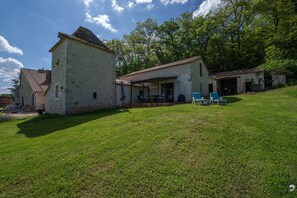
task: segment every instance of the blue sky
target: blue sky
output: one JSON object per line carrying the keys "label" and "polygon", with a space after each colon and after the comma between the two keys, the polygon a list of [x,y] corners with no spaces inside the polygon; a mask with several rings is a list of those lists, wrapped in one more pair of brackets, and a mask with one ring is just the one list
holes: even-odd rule
{"label": "blue sky", "polygon": [[51,55],[48,51],[58,40],[57,35],[59,31],[70,34],[80,26],[86,27],[95,33],[101,39],[109,40],[115,38],[122,38],[123,34],[128,34],[135,28],[136,22],[143,21],[148,18],[157,19],[158,23],[160,24],[169,19],[174,18],[187,11],[192,12],[194,16],[203,15],[216,8],[221,0],[0,0],[0,75],[0,94],[10,92],[6,89],[10,86],[10,81],[22,67],[36,69],[44,68],[51,69]]}

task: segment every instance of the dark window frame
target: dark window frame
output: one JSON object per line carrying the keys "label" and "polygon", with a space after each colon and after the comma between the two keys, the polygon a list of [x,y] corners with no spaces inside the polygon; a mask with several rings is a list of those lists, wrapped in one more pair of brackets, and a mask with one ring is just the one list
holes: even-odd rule
{"label": "dark window frame", "polygon": [[93,99],[97,99],[97,92],[93,92]]}
{"label": "dark window frame", "polygon": [[59,85],[56,85],[55,88],[55,98],[59,98]]}

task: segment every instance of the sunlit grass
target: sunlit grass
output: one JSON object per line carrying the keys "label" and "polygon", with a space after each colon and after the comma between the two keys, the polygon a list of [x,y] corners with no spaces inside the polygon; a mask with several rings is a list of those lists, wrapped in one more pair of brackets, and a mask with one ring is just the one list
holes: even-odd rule
{"label": "sunlit grass", "polygon": [[165,107],[130,109],[126,112],[121,112],[114,110],[104,111],[76,116],[45,116],[21,120],[12,120],[0,123],[0,197],[41,197],[50,196],[55,197],[78,196],[88,197],[133,196],[171,196],[190,196],[243,197],[241,196],[256,197],[296,196],[296,191],[290,192],[289,185],[297,183],[297,87],[291,87],[253,95],[244,95],[227,98],[231,102],[226,106],[196,106],[188,104]]}

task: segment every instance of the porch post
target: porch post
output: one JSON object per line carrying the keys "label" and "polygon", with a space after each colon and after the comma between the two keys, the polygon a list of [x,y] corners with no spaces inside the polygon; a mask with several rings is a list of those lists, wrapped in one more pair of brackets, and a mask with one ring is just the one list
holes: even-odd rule
{"label": "porch post", "polygon": [[143,99],[144,101],[144,94],[145,96],[144,91],[144,82],[142,82],[142,89],[143,97],[142,95]]}
{"label": "porch post", "polygon": [[133,91],[132,86],[132,82],[130,82],[130,104],[132,107],[132,89]]}
{"label": "porch post", "polygon": [[157,82],[158,84],[158,89],[157,100],[157,104],[159,101],[159,94],[160,96],[159,92],[160,94],[159,87],[159,78]]}

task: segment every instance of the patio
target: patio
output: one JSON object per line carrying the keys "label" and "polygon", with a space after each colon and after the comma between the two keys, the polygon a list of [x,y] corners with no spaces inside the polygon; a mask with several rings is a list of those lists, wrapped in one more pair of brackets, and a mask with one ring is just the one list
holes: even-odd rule
{"label": "patio", "polygon": [[[135,81],[131,81],[131,90],[130,105],[128,106],[135,107],[149,107],[162,106],[166,106],[171,105],[174,101],[174,84],[173,80],[177,79],[177,76],[172,76],[168,77],[163,77],[153,78]],[[136,85],[135,84],[141,85],[143,90],[139,92],[141,93],[136,97],[138,98],[138,102],[133,104],[132,99],[133,92],[132,89],[132,85]],[[145,94],[145,90],[147,90],[147,94]],[[155,86],[155,88],[154,89],[151,87]]]}

